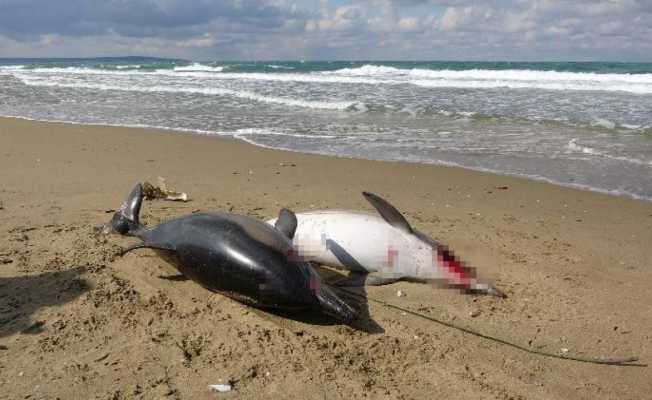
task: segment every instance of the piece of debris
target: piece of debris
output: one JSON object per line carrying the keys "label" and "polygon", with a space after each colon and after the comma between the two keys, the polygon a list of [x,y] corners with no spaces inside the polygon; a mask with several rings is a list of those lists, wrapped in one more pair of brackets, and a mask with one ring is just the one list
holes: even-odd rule
{"label": "piece of debris", "polygon": [[92,361],[96,362],[99,362],[104,360],[109,357],[110,353],[107,353],[102,356]]}
{"label": "piece of debris", "polygon": [[230,392],[232,389],[232,385],[230,384],[217,384],[213,385],[210,385],[208,386],[210,390],[216,391],[219,392]]}
{"label": "piece of debris", "polygon": [[13,260],[8,258],[0,258],[0,264],[8,264],[13,263]]}
{"label": "piece of debris", "polygon": [[185,202],[189,201],[188,195],[183,192],[177,192],[173,190],[168,188],[165,182],[165,179],[161,177],[158,177],[158,183],[159,184],[155,185],[147,181],[143,185],[143,192],[145,199],[149,200],[156,199],[160,199],[172,201],[181,201]]}
{"label": "piece of debris", "polygon": [[396,293],[396,296],[399,297],[405,297],[406,295],[406,293],[400,290],[399,289]]}
{"label": "piece of debris", "polygon": [[469,316],[473,318],[478,317],[481,313],[482,312],[478,309],[474,310],[469,313]]}

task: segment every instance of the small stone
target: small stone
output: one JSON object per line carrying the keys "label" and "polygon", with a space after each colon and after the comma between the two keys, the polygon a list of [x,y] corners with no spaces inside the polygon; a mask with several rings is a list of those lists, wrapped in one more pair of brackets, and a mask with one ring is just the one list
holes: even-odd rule
{"label": "small stone", "polygon": [[219,392],[229,392],[232,390],[232,386],[229,384],[217,384],[213,385],[210,385],[208,386],[210,390],[216,391]]}
{"label": "small stone", "polygon": [[481,313],[481,311],[477,309],[472,311],[469,314],[469,316],[473,318],[478,317]]}
{"label": "small stone", "polygon": [[567,348],[561,348],[561,353],[563,354],[567,354],[569,351],[569,349]]}
{"label": "small stone", "polygon": [[18,373],[18,376],[21,377],[24,375],[24,372],[22,371]]}
{"label": "small stone", "polygon": [[400,290],[399,289],[396,293],[396,296],[399,297],[405,297],[406,295],[406,293]]}

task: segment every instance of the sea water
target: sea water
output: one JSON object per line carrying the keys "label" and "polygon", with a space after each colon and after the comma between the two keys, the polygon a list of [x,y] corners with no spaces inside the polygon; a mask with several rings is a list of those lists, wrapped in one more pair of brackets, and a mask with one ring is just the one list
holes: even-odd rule
{"label": "sea water", "polygon": [[404,62],[247,62],[191,61],[130,57],[90,59],[0,59],[0,115],[40,120],[160,128],[209,135],[233,137],[259,146],[349,157],[449,165],[549,181],[564,185],[652,200],[652,63]]}

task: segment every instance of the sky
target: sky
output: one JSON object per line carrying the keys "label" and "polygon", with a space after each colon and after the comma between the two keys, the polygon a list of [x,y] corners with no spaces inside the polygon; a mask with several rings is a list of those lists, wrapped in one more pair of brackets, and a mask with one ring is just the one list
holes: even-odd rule
{"label": "sky", "polygon": [[0,0],[0,57],[83,57],[136,55],[170,57],[198,60],[454,60],[574,61],[652,61],[652,0],[366,0],[64,0]]}

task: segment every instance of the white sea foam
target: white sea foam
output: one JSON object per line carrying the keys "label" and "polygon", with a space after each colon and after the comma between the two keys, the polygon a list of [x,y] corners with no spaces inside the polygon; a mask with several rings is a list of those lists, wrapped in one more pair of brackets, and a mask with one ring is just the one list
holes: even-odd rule
{"label": "white sea foam", "polygon": [[243,129],[239,129],[234,133],[234,137],[238,138],[242,138],[242,136],[283,136],[302,138],[315,138],[330,139],[335,138],[338,136],[329,135],[307,134],[302,134],[287,132],[280,132],[276,130],[271,129],[253,128],[245,128]]}
{"label": "white sea foam", "polygon": [[37,68],[20,70],[19,72],[24,75],[36,75],[41,74],[50,76],[59,74],[66,75],[70,74],[89,75],[115,75],[119,74],[121,75],[133,73],[135,72],[128,69],[110,70],[86,67],[77,67],[72,66],[68,67]]}
{"label": "white sea foam", "polygon": [[173,71],[182,72],[222,72],[224,69],[224,67],[220,66],[213,67],[199,63],[194,63],[187,66],[180,66],[174,67]]}
{"label": "white sea foam", "polygon": [[10,65],[6,66],[0,66],[0,71],[4,71],[2,70],[9,71],[13,71],[22,70],[26,67],[23,65]]}
{"label": "white sea foam", "polygon": [[210,67],[214,70],[198,69],[186,69],[187,67],[177,67],[173,70],[167,69],[159,69],[152,71],[126,70],[105,70],[81,67],[66,67],[64,68],[37,68],[29,70],[7,70],[10,72],[19,73],[18,78],[29,78],[29,76],[44,75],[50,76],[62,75],[66,76],[75,75],[95,75],[118,76],[136,75],[140,76],[147,75],[157,75],[173,77],[205,78],[215,80],[243,80],[289,82],[324,83],[363,84],[401,84],[405,82],[397,81],[383,81],[372,79],[338,76],[327,76],[319,74],[305,73],[287,73],[283,74],[275,73],[214,73],[221,71],[224,67]]}
{"label": "white sea foam", "polygon": [[410,70],[394,68],[394,67],[383,66],[373,65],[364,65],[359,67],[353,68],[345,68],[333,71],[326,71],[322,73],[325,75],[337,75],[360,76],[376,76],[401,75],[405,75],[409,74]]}
{"label": "white sea foam", "polygon": [[392,67],[371,65],[365,65],[357,68],[348,68],[322,73],[331,76],[367,77],[392,81],[398,79],[418,86],[435,88],[444,87],[477,88],[537,88],[551,90],[623,91],[640,94],[652,94],[652,74],[608,74],[529,70],[486,70],[480,69],[458,70],[401,69]]}
{"label": "white sea foam", "polygon": [[266,66],[273,69],[276,69],[291,70],[295,69],[294,67],[284,66],[272,64]]}
{"label": "white sea foam", "polygon": [[652,94],[652,84],[597,83],[593,83],[585,81],[571,82],[534,82],[498,80],[445,80],[412,80],[408,83],[423,87],[432,88],[458,88],[481,89],[503,88],[514,89],[537,89],[567,91],[615,91],[628,92],[638,94]]}
{"label": "white sea foam", "polygon": [[[10,69],[3,66],[1,70],[28,74],[100,74],[104,75],[138,73],[167,75],[172,76],[217,79],[292,82],[386,85],[400,85],[409,84],[429,88],[458,88],[481,89],[502,88],[521,89],[532,88],[565,91],[620,91],[638,94],[652,94],[652,74],[607,74],[522,70],[481,70],[477,69],[457,71],[450,70],[402,69],[384,66],[366,65],[356,68],[347,68],[334,71],[303,73],[224,73],[224,66],[210,66],[196,63],[188,66],[145,72],[128,68],[116,70],[104,70],[85,67],[41,68],[26,70],[19,68]],[[270,65],[270,67],[286,68],[287,67]]]}
{"label": "white sea foam", "polygon": [[33,86],[60,87],[73,88],[92,89],[105,91],[110,90],[134,92],[182,93],[190,93],[208,95],[229,96],[261,102],[296,107],[300,107],[316,109],[337,110],[345,110],[356,105],[356,102],[339,102],[311,101],[273,96],[268,96],[248,91],[243,91],[220,88],[168,86],[153,85],[151,86],[144,86],[132,85],[126,86],[84,82],[74,83],[59,82],[55,80],[35,79],[22,79],[25,84]]}
{"label": "white sea foam", "polygon": [[325,74],[367,76],[401,76],[408,75],[414,78],[431,79],[482,80],[537,81],[575,81],[608,82],[643,83],[652,84],[652,74],[628,74],[568,72],[533,70],[488,70],[484,69],[450,70],[445,69],[441,70],[419,69],[402,69],[384,66],[366,65],[356,68],[347,68],[323,73]]}
{"label": "white sea foam", "polygon": [[570,152],[579,153],[596,156],[611,160],[634,164],[648,166],[652,166],[652,160],[644,160],[636,158],[616,155],[610,154],[606,152],[603,152],[585,145],[581,145],[577,143],[578,138],[573,138],[568,142],[567,146],[567,150]]}
{"label": "white sea foam", "polygon": [[592,155],[597,155],[601,154],[600,152],[594,149],[587,146],[584,146],[577,144],[577,138],[574,138],[569,141],[567,145],[567,149],[571,152],[573,152]]}
{"label": "white sea foam", "polygon": [[613,122],[609,120],[605,119],[597,119],[591,123],[592,126],[596,126],[601,127],[608,129],[615,129],[617,125]]}
{"label": "white sea foam", "polygon": [[[319,74],[306,73],[302,74],[298,73],[286,73],[282,74],[276,73],[261,73],[255,72],[253,73],[227,73],[208,75],[201,75],[198,73],[186,76],[193,77],[202,77],[220,80],[243,80],[241,81],[251,80],[285,82],[327,83],[360,84],[400,84],[404,82],[396,81],[382,81],[374,79],[350,77],[338,76],[327,76]],[[157,71],[162,74],[170,74],[166,71]],[[177,72],[174,76],[185,76]]]}
{"label": "white sea foam", "polygon": [[13,66],[0,66],[0,75],[14,75],[15,72],[20,71],[24,69],[24,65],[17,65]]}

